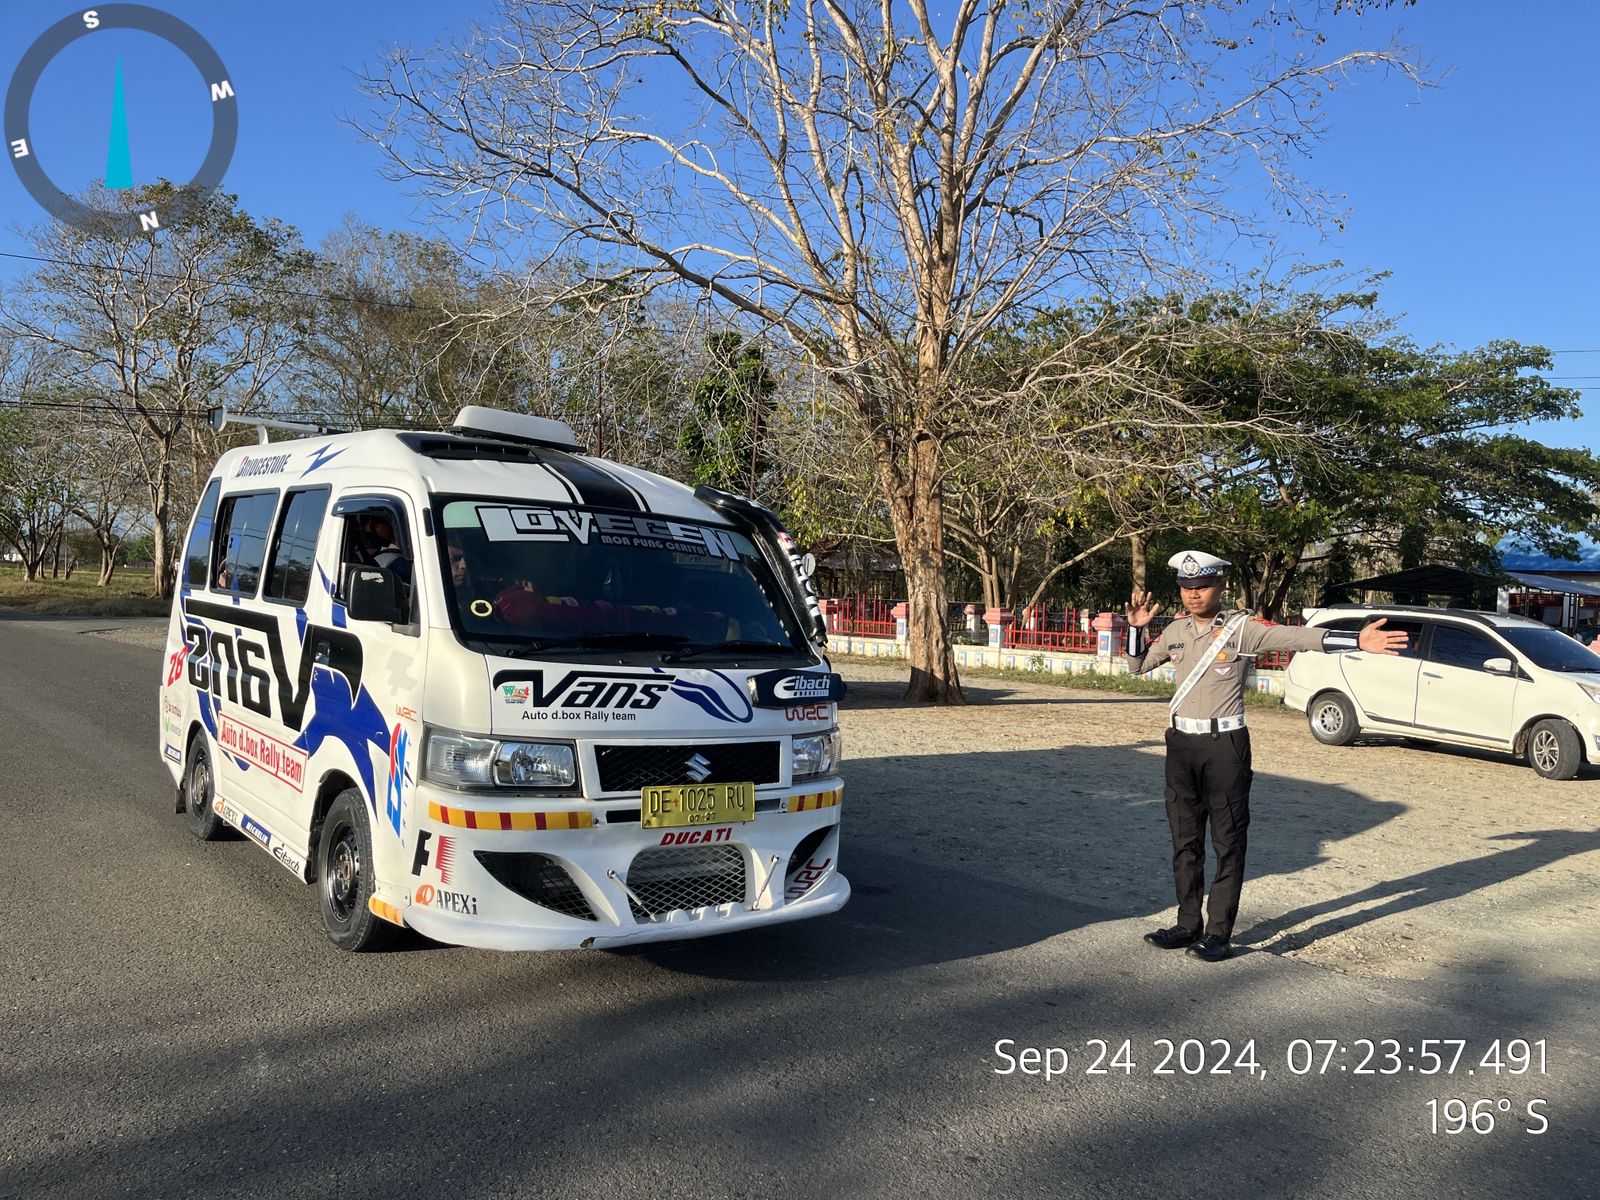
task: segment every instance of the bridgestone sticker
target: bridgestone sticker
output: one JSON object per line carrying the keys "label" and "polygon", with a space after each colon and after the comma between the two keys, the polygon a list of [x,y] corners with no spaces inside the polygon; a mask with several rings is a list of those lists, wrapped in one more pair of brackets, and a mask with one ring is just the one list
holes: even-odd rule
{"label": "bridgestone sticker", "polygon": [[740,557],[739,548],[728,531],[646,515],[610,514],[563,508],[518,508],[482,505],[477,510],[482,527],[490,541],[576,542],[583,545],[617,545],[659,549],[736,560]]}

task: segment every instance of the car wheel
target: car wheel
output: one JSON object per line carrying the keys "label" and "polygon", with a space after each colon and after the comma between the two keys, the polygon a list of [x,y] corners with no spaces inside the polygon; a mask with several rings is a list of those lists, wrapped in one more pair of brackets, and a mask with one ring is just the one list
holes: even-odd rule
{"label": "car wheel", "polygon": [[317,886],[322,923],[330,940],[342,950],[357,952],[379,949],[389,941],[395,927],[375,916],[368,907],[374,891],[372,842],[365,804],[359,791],[353,788],[341,792],[335,799],[324,822],[317,850]]}
{"label": "car wheel", "polygon": [[1568,722],[1556,719],[1546,719],[1538,722],[1530,732],[1526,749],[1528,764],[1542,777],[1554,780],[1571,780],[1576,774],[1583,760],[1581,741],[1577,732]]}
{"label": "car wheel", "polygon": [[1324,744],[1338,746],[1349,745],[1360,734],[1360,727],[1353,705],[1345,696],[1337,692],[1325,692],[1315,698],[1307,709],[1308,723],[1313,736]]}
{"label": "car wheel", "polygon": [[190,742],[187,768],[184,779],[185,823],[195,838],[204,842],[219,840],[226,833],[227,825],[216,812],[214,773],[204,733],[196,733]]}

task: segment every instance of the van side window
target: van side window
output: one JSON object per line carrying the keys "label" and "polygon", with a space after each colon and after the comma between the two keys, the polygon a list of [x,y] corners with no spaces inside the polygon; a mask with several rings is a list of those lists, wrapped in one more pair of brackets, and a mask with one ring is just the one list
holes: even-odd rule
{"label": "van side window", "polygon": [[1484,634],[1455,626],[1441,623],[1435,626],[1429,656],[1432,661],[1445,665],[1481,670],[1485,661],[1497,657],[1510,657],[1509,653]]}
{"label": "van side window", "polygon": [[324,487],[291,492],[286,498],[273,547],[263,596],[303,606],[308,597],[320,531],[325,515],[330,489]]}
{"label": "van side window", "polygon": [[212,480],[206,489],[198,505],[186,550],[184,579],[187,587],[204,588],[208,581],[209,554],[216,506],[220,488],[220,480]]}
{"label": "van side window", "polygon": [[[358,511],[344,512],[344,527],[341,533],[339,579],[341,586],[348,566],[378,566],[394,576],[402,605],[411,609],[414,558],[408,524],[398,506],[376,500],[362,503]],[[348,502],[342,500],[336,511]]]}
{"label": "van side window", "polygon": [[226,497],[222,501],[217,520],[217,534],[213,556],[213,589],[253,597],[258,590],[267,543],[277,499],[276,493],[268,492]]}

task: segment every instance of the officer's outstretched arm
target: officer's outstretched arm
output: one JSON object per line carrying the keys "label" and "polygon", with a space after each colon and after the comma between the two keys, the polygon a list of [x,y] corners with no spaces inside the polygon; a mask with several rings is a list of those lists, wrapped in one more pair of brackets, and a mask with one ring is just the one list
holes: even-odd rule
{"label": "officer's outstretched arm", "polygon": [[1131,673],[1137,675],[1149,672],[1169,661],[1170,654],[1165,644],[1165,629],[1147,644],[1148,630],[1142,627],[1129,627],[1128,632],[1128,648],[1122,659]]}

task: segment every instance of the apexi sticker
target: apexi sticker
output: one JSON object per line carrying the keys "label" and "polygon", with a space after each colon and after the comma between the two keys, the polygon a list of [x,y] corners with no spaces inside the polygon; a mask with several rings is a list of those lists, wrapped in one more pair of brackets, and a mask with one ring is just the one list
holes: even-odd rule
{"label": "apexi sticker", "polygon": [[741,556],[732,535],[724,530],[647,515],[608,514],[568,508],[523,508],[480,506],[477,510],[482,527],[491,541],[531,540],[538,541],[665,548],[736,560]]}
{"label": "apexi sticker", "polygon": [[497,673],[494,680],[498,696],[508,705],[530,707],[521,714],[522,720],[542,720],[568,713],[584,713],[594,710],[653,710],[668,693],[697,706],[716,720],[734,723],[748,723],[753,717],[753,709],[732,679],[717,670],[704,671],[712,682],[699,682],[659,669],[650,673],[571,670],[547,686],[545,671]]}
{"label": "apexi sticker", "polygon": [[842,699],[846,689],[842,677],[832,673],[801,672],[780,670],[762,673],[748,678],[747,685],[754,705],[765,707],[786,707],[797,704],[832,702]]}
{"label": "apexi sticker", "polygon": [[440,889],[430,884],[423,884],[417,888],[414,897],[415,903],[424,907],[432,907],[460,915],[478,915],[478,901],[476,897],[466,894]]}
{"label": "apexi sticker", "polygon": [[266,456],[246,456],[241,460],[234,477],[239,478],[273,474],[283,471],[290,458],[289,454]]}

